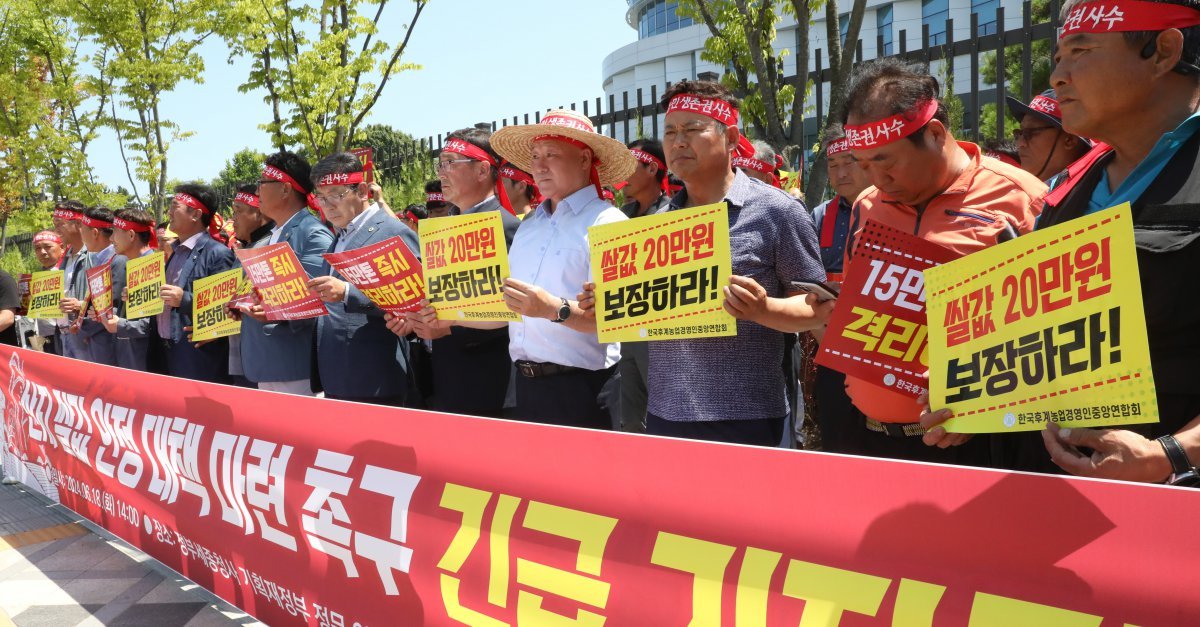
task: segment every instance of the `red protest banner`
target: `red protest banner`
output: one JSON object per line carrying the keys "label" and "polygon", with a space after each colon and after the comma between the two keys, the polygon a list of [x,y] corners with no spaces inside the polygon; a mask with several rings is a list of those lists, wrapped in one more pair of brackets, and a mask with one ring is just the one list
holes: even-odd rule
{"label": "red protest banner", "polygon": [[309,278],[291,247],[285,241],[271,245],[235,251],[247,276],[262,300],[265,315],[270,320],[298,320],[327,315],[328,311],[318,297],[307,288]]}
{"label": "red protest banner", "polygon": [[89,291],[89,297],[94,314],[97,320],[106,320],[113,315],[114,305],[112,287],[111,261],[86,270],[86,279]]}
{"label": "red protest banner", "polygon": [[354,285],[377,306],[384,311],[395,314],[418,309],[418,304],[424,297],[424,286],[420,262],[401,237],[394,237],[369,246],[339,253],[328,253],[323,256],[341,276]]}
{"label": "red protest banner", "polygon": [[834,313],[825,332],[816,363],[854,377],[916,397],[925,390],[926,380],[921,376],[928,367],[928,336],[923,271],[959,257],[956,253],[906,232],[869,220],[864,225]]}
{"label": "red protest banner", "polygon": [[628,625],[966,624],[977,625],[1186,625],[1200,615],[1192,570],[1200,558],[1200,543],[1192,542],[1200,501],[1191,490],[637,436],[295,397],[134,372],[0,346],[0,387],[4,401],[5,447],[21,479],[271,625],[416,625],[569,623]]}
{"label": "red protest banner", "polygon": [[18,293],[20,301],[20,305],[16,311],[16,315],[22,316],[27,315],[29,305],[31,298],[31,286],[32,274],[26,273],[19,275],[17,283]]}

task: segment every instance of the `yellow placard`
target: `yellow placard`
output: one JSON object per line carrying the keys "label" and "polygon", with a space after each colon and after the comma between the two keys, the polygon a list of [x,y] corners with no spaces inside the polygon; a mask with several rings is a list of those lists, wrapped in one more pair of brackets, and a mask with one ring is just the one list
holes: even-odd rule
{"label": "yellow placard", "polygon": [[239,321],[228,314],[225,304],[241,293],[243,287],[247,292],[249,283],[242,268],[235,269],[197,279],[193,282],[192,342],[197,342],[216,339],[240,333],[241,325]]}
{"label": "yellow placard", "polygon": [[30,301],[27,317],[34,319],[51,319],[64,318],[65,316],[60,309],[60,303],[64,293],[65,277],[65,272],[60,269],[32,273],[30,285]]}
{"label": "yellow placard", "polygon": [[125,319],[135,319],[162,313],[164,309],[164,304],[160,297],[160,291],[165,283],[165,255],[161,252],[157,252],[130,260],[126,263],[126,284]]}
{"label": "yellow placard", "polygon": [[647,341],[736,335],[736,320],[723,309],[724,296],[722,287],[726,278],[732,275],[727,203],[708,205],[590,227],[589,232],[592,277],[596,285],[595,295],[598,337],[600,342]]}
{"label": "yellow placard", "polygon": [[501,292],[502,282],[510,273],[502,219],[497,211],[422,220],[418,223],[426,297],[437,312],[438,318],[483,321],[520,321],[520,316],[505,306]]}
{"label": "yellow placard", "polygon": [[1127,204],[1039,231],[925,271],[931,360],[930,388],[931,406],[951,408],[956,416],[944,425],[950,432],[975,433],[1039,430],[1052,421],[1066,427],[1099,426],[1158,422],[1158,411],[1149,354],[1130,208]]}

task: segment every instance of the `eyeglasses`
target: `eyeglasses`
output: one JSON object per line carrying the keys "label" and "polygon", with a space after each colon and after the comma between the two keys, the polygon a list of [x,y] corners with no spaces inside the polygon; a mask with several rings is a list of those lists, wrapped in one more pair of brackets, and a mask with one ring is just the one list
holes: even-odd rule
{"label": "eyeglasses", "polygon": [[463,159],[443,160],[439,160],[436,167],[439,172],[448,169],[451,165],[459,163],[465,163],[475,161],[474,159],[465,158]]}
{"label": "eyeglasses", "polygon": [[1059,127],[1051,126],[1045,126],[1026,129],[1013,129],[1013,137],[1014,141],[1024,141],[1027,143],[1031,142],[1038,133],[1049,130],[1057,130]]}
{"label": "eyeglasses", "polygon": [[318,203],[326,207],[331,207],[335,206],[342,201],[345,197],[356,189],[355,187],[348,186],[345,190],[339,194],[332,195],[332,197],[323,195],[315,194],[314,195]]}

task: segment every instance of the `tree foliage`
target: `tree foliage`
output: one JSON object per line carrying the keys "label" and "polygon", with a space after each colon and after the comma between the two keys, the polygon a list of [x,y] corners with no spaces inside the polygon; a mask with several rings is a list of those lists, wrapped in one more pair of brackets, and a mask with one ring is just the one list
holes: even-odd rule
{"label": "tree foliage", "polygon": [[309,154],[322,155],[345,150],[377,102],[389,80],[398,73],[420,67],[403,61],[405,50],[428,0],[412,0],[412,16],[394,43],[381,33],[379,24],[388,0],[329,0],[317,4],[295,3],[288,0],[233,0],[221,28],[232,55],[252,58],[251,71],[239,90],[246,92],[263,88],[272,111],[272,121],[263,125],[278,148],[302,144]]}

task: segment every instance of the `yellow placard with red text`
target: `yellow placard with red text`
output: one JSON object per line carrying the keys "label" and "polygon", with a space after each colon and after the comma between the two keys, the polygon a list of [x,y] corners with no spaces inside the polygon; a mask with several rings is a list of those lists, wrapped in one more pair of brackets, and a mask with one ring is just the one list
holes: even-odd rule
{"label": "yellow placard with red text", "polygon": [[30,300],[27,317],[34,319],[55,319],[65,317],[60,308],[60,303],[64,293],[65,273],[61,270],[51,270],[33,273],[30,282]]}
{"label": "yellow placard with red text", "polygon": [[161,289],[165,284],[165,256],[161,251],[128,260],[126,267],[126,286],[125,309],[127,319],[135,319],[160,314],[164,309],[164,304],[160,296]]}
{"label": "yellow placard with red text", "polygon": [[520,316],[506,307],[501,290],[503,281],[509,274],[509,264],[502,219],[497,211],[422,220],[418,223],[426,298],[436,310],[439,320],[520,321]]}
{"label": "yellow placard with red text", "polygon": [[589,227],[589,236],[592,272],[595,289],[597,330],[599,342],[648,341],[737,335],[736,320],[723,309],[724,297],[722,286],[732,272],[727,204],[708,205]]}
{"label": "yellow placard with red text", "polygon": [[1064,427],[1102,426],[1158,422],[1158,411],[1149,354],[1130,206],[1126,204],[1024,236],[925,271],[931,357],[930,388],[931,406],[951,408],[956,416],[944,425],[950,432],[977,433],[1039,430],[1052,421]]}
{"label": "yellow placard with red text", "polygon": [[240,333],[241,325],[239,320],[229,315],[225,305],[237,295],[250,291],[250,284],[242,268],[236,268],[231,270],[198,279],[193,283],[192,341],[196,342],[221,338]]}

